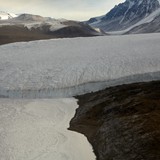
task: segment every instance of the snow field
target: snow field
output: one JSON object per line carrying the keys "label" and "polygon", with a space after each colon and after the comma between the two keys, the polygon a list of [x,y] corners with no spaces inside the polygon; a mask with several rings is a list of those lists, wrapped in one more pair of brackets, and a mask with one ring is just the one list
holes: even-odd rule
{"label": "snow field", "polygon": [[87,140],[83,135],[68,130],[70,119],[74,116],[75,110],[78,107],[75,99],[59,99],[49,100],[45,99],[41,100],[32,100],[0,99],[0,154],[1,160],[50,160],[95,160],[95,156],[92,151],[92,149]]}
{"label": "snow field", "polygon": [[[0,46],[0,96],[24,98],[47,98],[72,96],[81,93],[85,93],[89,91],[101,89],[105,86],[110,85],[111,81],[116,81],[116,85],[123,83],[125,83],[148,80],[155,80],[160,79],[160,53],[159,55],[160,47],[159,43],[160,41],[160,34],[148,34],[146,35],[111,36],[109,36],[86,38],[61,39],[51,40],[45,40],[30,42],[14,43]],[[106,84],[101,85],[102,81]]]}

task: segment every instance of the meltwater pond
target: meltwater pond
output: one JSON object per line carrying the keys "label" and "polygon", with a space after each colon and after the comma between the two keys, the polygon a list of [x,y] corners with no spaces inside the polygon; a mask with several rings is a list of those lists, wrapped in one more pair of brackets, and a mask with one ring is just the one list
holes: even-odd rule
{"label": "meltwater pond", "polygon": [[78,133],[67,130],[70,120],[74,116],[75,110],[78,107],[75,99],[55,99],[49,100],[45,99],[37,100],[28,100],[6,99],[0,99],[0,154],[1,160],[95,160],[95,156],[90,145],[87,140],[84,136]]}

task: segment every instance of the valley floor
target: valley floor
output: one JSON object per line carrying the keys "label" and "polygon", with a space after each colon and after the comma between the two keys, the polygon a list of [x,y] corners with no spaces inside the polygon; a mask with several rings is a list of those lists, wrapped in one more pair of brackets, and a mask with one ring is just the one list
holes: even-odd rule
{"label": "valley floor", "polygon": [[3,160],[53,160],[95,160],[95,157],[92,151],[92,149],[87,140],[83,135],[67,130],[69,126],[69,121],[74,115],[77,104],[75,99],[60,99],[46,100],[48,99],[34,100],[0,99],[0,159]]}

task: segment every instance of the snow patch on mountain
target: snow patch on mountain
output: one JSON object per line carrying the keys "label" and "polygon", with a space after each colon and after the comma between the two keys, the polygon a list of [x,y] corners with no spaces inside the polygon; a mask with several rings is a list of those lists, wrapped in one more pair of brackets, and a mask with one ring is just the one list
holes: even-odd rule
{"label": "snow patch on mountain", "polygon": [[0,20],[4,20],[11,19],[17,17],[17,15],[13,13],[9,13],[0,11]]}
{"label": "snow patch on mountain", "polygon": [[46,25],[51,26],[49,27],[50,31],[55,31],[62,28],[67,27],[67,25],[65,25],[64,26],[63,21],[59,20],[48,20],[50,21],[37,22],[23,23],[24,26],[31,30],[31,29],[35,28],[33,29],[42,28],[44,26],[48,26]]}
{"label": "snow patch on mountain", "polygon": [[45,26],[49,26],[50,31],[55,31],[57,30],[68,26],[68,25],[63,23],[67,21],[68,20],[62,19],[56,19],[48,17],[44,17],[37,15],[26,14],[22,14],[18,16],[13,19],[6,20],[4,21],[0,21],[0,26],[15,25],[23,25],[23,26],[28,28],[29,30],[34,29],[40,28],[38,29],[40,29],[44,27]]}
{"label": "snow patch on mountain", "polygon": [[149,15],[147,16],[143,19],[137,23],[126,29],[121,31],[117,31],[109,32],[107,33],[114,35],[119,34],[123,34],[129,31],[135,27],[140,26],[140,25],[152,22],[156,17],[160,16],[160,8],[158,9]]}
{"label": "snow patch on mountain", "polygon": [[[128,8],[124,14],[124,15],[120,21],[119,23],[121,24],[126,17],[126,16],[131,8],[133,7],[134,3],[134,1],[131,1],[129,0],[129,4]],[[139,4],[140,6],[140,2],[139,0]]]}

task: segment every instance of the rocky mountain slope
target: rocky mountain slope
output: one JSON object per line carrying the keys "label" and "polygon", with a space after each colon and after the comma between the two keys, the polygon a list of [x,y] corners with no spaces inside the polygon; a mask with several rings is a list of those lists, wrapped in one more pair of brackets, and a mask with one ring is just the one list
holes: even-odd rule
{"label": "rocky mountain slope", "polygon": [[114,31],[123,30],[128,28],[137,23],[151,14],[155,11],[160,8],[160,5],[158,0],[127,0],[123,3],[120,3],[120,4],[116,6],[110,11],[105,15],[100,17],[91,18],[87,23],[94,27],[99,28],[100,28],[105,31]]}
{"label": "rocky mountain slope", "polygon": [[0,44],[22,41],[27,41],[43,39],[59,38],[70,37],[77,37],[81,36],[82,37],[103,35],[103,33],[97,31],[88,25],[81,22],[71,21],[63,19],[58,20],[51,18],[46,17],[42,17],[38,15],[23,14],[19,16],[18,17],[6,20],[0,20]]}
{"label": "rocky mountain slope", "polygon": [[78,96],[78,103],[80,107],[77,109],[75,117],[71,121],[70,125],[70,129],[85,134],[93,147],[98,160],[159,160],[160,158],[160,97],[160,80],[155,82],[141,83],[125,85],[109,88],[101,91],[80,96]]}
{"label": "rocky mountain slope", "polygon": [[129,29],[126,33],[125,31],[125,34],[130,34],[145,33],[151,33],[160,32],[160,9],[156,11],[156,15],[154,17],[150,16],[145,19],[148,19],[146,22],[144,18],[144,23],[138,24]]}

